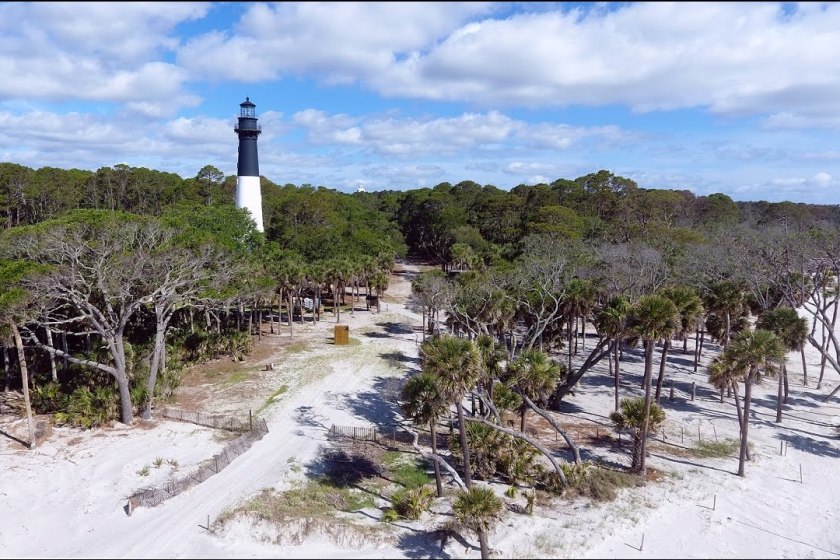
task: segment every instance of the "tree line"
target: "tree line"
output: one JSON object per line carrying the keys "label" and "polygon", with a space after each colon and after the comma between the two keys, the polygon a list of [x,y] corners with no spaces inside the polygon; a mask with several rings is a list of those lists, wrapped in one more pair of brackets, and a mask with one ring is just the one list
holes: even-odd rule
{"label": "tree line", "polygon": [[[222,353],[246,353],[266,316],[273,332],[283,318],[292,337],[295,321],[321,320],[323,302],[330,301],[332,315],[339,322],[347,287],[353,299],[383,293],[396,256],[418,257],[440,265],[440,272],[424,274],[415,281],[415,301],[424,318],[424,337],[447,333],[491,345],[511,363],[533,351],[562,351],[554,382],[518,392],[523,424],[529,400],[541,409],[555,407],[596,363],[607,358],[616,381],[614,410],[622,412],[617,389],[623,345],[640,342],[646,350],[645,377],[655,405],[661,392],[665,358],[675,339],[687,354],[689,335],[695,333],[694,364],[699,362],[704,331],[727,347],[730,339],[767,313],[784,307],[810,310],[806,341],[818,348],[829,366],[840,372],[840,349],[832,336],[837,307],[838,207],[783,203],[736,203],[726,195],[695,196],[689,191],[642,189],[635,182],[603,170],[576,179],[516,187],[509,191],[468,181],[422,189],[345,194],[325,187],[278,185],[263,177],[264,234],[256,231],[247,213],[232,207],[235,181],[208,164],[192,178],[122,165],[90,171],[28,168],[4,162],[0,167],[0,222],[4,223],[0,275],[0,318],[6,327],[3,347],[6,387],[33,388],[38,408],[87,422],[98,409],[129,423],[137,411],[147,415],[154,399],[176,390],[178,366]],[[663,312],[662,324],[639,330],[645,305]],[[650,346],[664,341],[656,382]],[[484,382],[489,397],[478,404],[490,408],[494,383]],[[646,397],[643,416],[649,420],[652,400]],[[584,335],[591,325],[597,333],[594,343]]]}

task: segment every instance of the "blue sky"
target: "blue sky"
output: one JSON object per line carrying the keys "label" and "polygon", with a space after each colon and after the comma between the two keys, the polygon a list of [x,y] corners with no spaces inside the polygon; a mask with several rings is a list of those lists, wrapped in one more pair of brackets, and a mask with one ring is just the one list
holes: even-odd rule
{"label": "blue sky", "polygon": [[635,180],[644,188],[688,189],[699,195],[723,192],[736,199],[840,204],[840,3],[346,3],[0,3],[0,159],[38,168],[46,166],[91,169],[123,163],[193,176],[207,163],[235,175],[237,139],[232,126],[245,95],[255,102],[263,131],[259,144],[261,173],[276,183],[316,184],[352,193],[357,188],[402,190],[467,179],[504,188],[577,177],[603,168]]}

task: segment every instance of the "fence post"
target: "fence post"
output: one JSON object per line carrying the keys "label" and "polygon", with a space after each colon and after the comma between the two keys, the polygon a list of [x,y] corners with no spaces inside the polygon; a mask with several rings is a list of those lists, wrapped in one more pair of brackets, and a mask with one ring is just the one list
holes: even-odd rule
{"label": "fence post", "polygon": [[696,382],[692,381],[692,386],[691,401],[693,401],[695,400],[696,392]]}
{"label": "fence post", "polygon": [[249,409],[249,431],[252,431],[253,429],[253,420],[252,411],[253,410]]}
{"label": "fence post", "polygon": [[669,400],[673,401],[674,397],[674,382],[672,378],[670,381],[670,391]]}
{"label": "fence post", "polygon": [[697,427],[698,433],[698,443],[702,443],[701,433],[700,428],[700,426]]}

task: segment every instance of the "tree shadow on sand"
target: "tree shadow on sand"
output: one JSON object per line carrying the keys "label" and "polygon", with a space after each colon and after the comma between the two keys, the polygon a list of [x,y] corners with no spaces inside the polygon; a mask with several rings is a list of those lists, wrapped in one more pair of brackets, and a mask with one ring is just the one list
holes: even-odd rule
{"label": "tree shadow on sand", "polygon": [[375,325],[381,327],[385,330],[385,332],[391,335],[400,335],[413,334],[414,330],[411,325],[404,323],[400,323],[388,321],[386,322],[379,322]]}
{"label": "tree shadow on sand", "polygon": [[[400,362],[406,364],[410,364],[419,366],[420,362],[421,362],[420,358],[409,356],[403,352],[399,351],[394,351],[390,352],[384,352],[379,354],[379,357],[387,361],[392,362]],[[412,371],[416,369],[413,367]]]}
{"label": "tree shadow on sand", "polygon": [[385,428],[401,424],[403,419],[398,402],[401,388],[398,379],[386,377],[377,377],[371,390],[358,393],[345,398],[344,404],[353,414],[362,418],[373,424],[381,430]]}
{"label": "tree shadow on sand", "polygon": [[840,457],[840,448],[827,442],[801,435],[793,434],[780,434],[778,439],[787,442],[788,446],[795,448],[797,450],[825,457],[829,457],[836,458]]}
{"label": "tree shadow on sand", "polygon": [[401,550],[407,558],[435,558],[448,559],[452,557],[444,551],[447,538],[452,538],[448,531],[442,530],[437,530],[428,532],[406,532],[400,535],[396,546]]}

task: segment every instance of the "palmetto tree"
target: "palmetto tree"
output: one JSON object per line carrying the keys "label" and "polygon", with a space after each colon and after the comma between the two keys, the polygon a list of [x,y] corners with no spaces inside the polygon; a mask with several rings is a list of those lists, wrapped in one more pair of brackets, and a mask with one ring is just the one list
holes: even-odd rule
{"label": "palmetto tree", "polygon": [[732,317],[737,316],[743,311],[746,304],[746,295],[744,291],[738,284],[728,281],[724,281],[714,284],[711,288],[711,292],[707,298],[707,307],[709,311],[716,313],[724,319],[724,326],[723,335],[721,341],[724,348],[728,347],[732,325]]}
{"label": "palmetto tree", "polygon": [[[790,351],[800,351],[808,337],[809,332],[807,319],[800,317],[794,309],[787,307],[782,307],[764,312],[756,322],[756,328],[770,331],[777,335],[786,349]],[[782,373],[779,377],[776,422],[782,422],[782,408],[784,383],[787,377],[786,360],[782,360]]]}
{"label": "palmetto tree", "polygon": [[619,406],[620,344],[628,330],[628,320],[633,307],[630,302],[625,296],[615,296],[609,300],[596,317],[596,326],[599,332],[613,341],[614,369],[614,410],[618,412]]}
{"label": "palmetto tree", "polygon": [[464,481],[468,489],[472,487],[471,473],[463,406],[463,397],[475,384],[481,372],[481,359],[477,348],[471,341],[447,335],[440,335],[429,340],[422,345],[423,363],[423,371],[435,375],[438,379],[440,391],[449,402],[453,402],[456,406],[458,416],[461,448],[463,456],[464,472]]}
{"label": "palmetto tree", "polygon": [[620,410],[612,413],[610,418],[619,430],[630,429],[633,437],[633,444],[631,458],[631,471],[638,471],[642,469],[643,457],[642,443],[645,432],[654,432],[665,420],[665,413],[657,404],[650,404],[649,414],[645,413],[646,404],[643,398],[623,398],[620,403]]}
{"label": "palmetto tree", "polygon": [[[696,321],[702,312],[702,301],[693,288],[686,286],[670,286],[662,289],[659,293],[672,301],[675,305],[679,314],[679,321],[672,335],[685,340],[688,334],[696,325]],[[668,351],[670,347],[671,336],[665,336],[660,363],[659,375],[657,381],[655,395],[655,400],[659,404]]]}
{"label": "palmetto tree", "polygon": [[488,487],[473,487],[465,491],[460,492],[453,504],[453,513],[457,522],[462,526],[466,527],[476,532],[479,538],[482,559],[489,558],[489,547],[487,541],[487,533],[500,518],[503,507],[502,500]]}
{"label": "palmetto tree", "polygon": [[[526,349],[513,361],[508,366],[505,375],[505,382],[519,394],[534,401],[553,390],[557,383],[560,369],[556,363],[550,359],[546,353],[535,349]],[[520,406],[520,431],[525,433],[525,424],[528,405],[524,401]]]}
{"label": "palmetto tree", "polygon": [[739,378],[744,381],[745,391],[738,475],[745,476],[745,463],[747,454],[749,422],[752,388],[753,384],[760,381],[761,372],[772,376],[780,369],[786,354],[786,350],[782,341],[777,335],[767,330],[757,329],[758,330],[741,332],[718,358],[721,363],[720,369],[735,378]]}
{"label": "palmetto tree", "polygon": [[654,344],[657,339],[669,336],[675,331],[679,322],[679,313],[673,302],[664,296],[654,294],[641,297],[633,310],[630,320],[631,329],[644,341],[645,353],[645,363],[643,384],[645,393],[644,416],[645,423],[641,433],[641,456],[640,463],[636,471],[644,475],[646,471],[646,448],[649,414],[651,407],[651,384]]}
{"label": "palmetto tree", "polygon": [[[439,420],[448,407],[448,402],[440,391],[438,378],[430,373],[423,372],[409,379],[404,386],[401,394],[402,408],[407,418],[416,424],[428,424],[430,429],[432,452],[437,456],[437,435],[436,428]],[[437,496],[442,497],[442,486],[439,462],[433,461],[436,482]]]}
{"label": "palmetto tree", "polygon": [[568,371],[572,372],[571,363],[571,359],[573,351],[572,338],[573,332],[575,339],[574,349],[575,353],[577,349],[577,319],[582,318],[585,326],[586,319],[594,305],[595,291],[591,281],[579,278],[574,278],[567,284],[561,307],[562,311],[567,320],[568,328]]}

